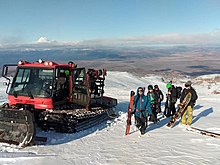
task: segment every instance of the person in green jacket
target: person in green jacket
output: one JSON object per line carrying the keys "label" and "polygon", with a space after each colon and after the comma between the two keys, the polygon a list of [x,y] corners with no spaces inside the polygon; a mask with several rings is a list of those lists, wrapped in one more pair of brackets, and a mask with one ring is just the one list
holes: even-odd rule
{"label": "person in green jacket", "polygon": [[149,120],[154,122],[155,124],[157,121],[157,110],[156,112],[158,103],[157,100],[158,102],[157,93],[156,95],[153,89],[153,86],[151,85],[148,86],[148,91],[147,95],[148,99],[150,102],[152,111],[152,115],[151,115]]}

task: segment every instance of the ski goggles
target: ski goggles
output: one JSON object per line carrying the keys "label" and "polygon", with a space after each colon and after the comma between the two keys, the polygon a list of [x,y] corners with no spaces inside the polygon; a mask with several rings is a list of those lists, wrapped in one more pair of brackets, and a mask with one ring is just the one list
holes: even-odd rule
{"label": "ski goggles", "polygon": [[143,89],[138,89],[138,92],[143,92]]}

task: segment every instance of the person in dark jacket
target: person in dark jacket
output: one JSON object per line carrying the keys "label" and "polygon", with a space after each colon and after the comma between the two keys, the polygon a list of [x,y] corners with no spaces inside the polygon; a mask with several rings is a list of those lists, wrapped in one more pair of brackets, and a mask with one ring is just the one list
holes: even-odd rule
{"label": "person in dark jacket", "polygon": [[[192,94],[191,99],[191,100],[188,105],[185,112],[184,113],[181,117],[181,121],[180,123],[182,124],[191,125],[193,117],[193,108],[195,104],[197,99],[198,99],[198,96],[195,90],[191,85],[192,84],[191,81],[187,81],[185,84],[185,87],[182,93],[180,100],[180,104],[181,104],[188,93],[191,93]],[[188,119],[186,119],[186,115],[188,115]]]}
{"label": "person in dark jacket", "polygon": [[135,95],[134,100],[134,112],[133,112],[135,115],[136,125],[140,130],[141,134],[144,134],[147,126],[147,120],[148,114],[151,115],[152,113],[152,111],[150,105],[150,101],[148,99],[144,94],[144,89],[141,87],[140,86],[137,90],[137,95]]}
{"label": "person in dark jacket", "polygon": [[157,121],[157,113],[156,109],[157,111],[157,106],[158,102],[156,101],[158,101],[157,94],[154,92],[153,87],[154,86],[150,85],[148,87],[148,91],[147,95],[148,99],[150,102],[151,107],[152,111],[152,115],[151,115],[149,120],[154,122],[155,124]]}
{"label": "person in dark jacket", "polygon": [[175,86],[170,83],[169,82],[166,86],[168,90],[167,94],[166,95],[167,98],[166,107],[165,109],[167,109],[167,113],[166,111],[165,114],[167,117],[173,116],[176,112],[175,103],[176,105],[177,99],[177,91],[175,87]]}
{"label": "person in dark jacket", "polygon": [[157,113],[161,113],[161,102],[163,101],[164,97],[163,93],[162,92],[159,88],[158,85],[154,85],[154,92],[157,96],[157,100],[158,98],[157,103],[157,107],[156,105],[157,111],[156,109]]}

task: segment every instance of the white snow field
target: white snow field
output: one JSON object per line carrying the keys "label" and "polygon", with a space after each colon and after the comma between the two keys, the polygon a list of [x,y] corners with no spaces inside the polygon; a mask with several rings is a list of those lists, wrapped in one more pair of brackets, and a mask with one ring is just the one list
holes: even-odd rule
{"label": "white snow field", "polygon": [[[118,102],[117,110],[119,117],[111,121],[105,122],[97,126],[75,134],[63,134],[59,133],[38,131],[38,135],[47,136],[49,140],[44,144],[23,148],[2,143],[0,145],[0,165],[9,165],[13,164],[20,165],[91,165],[109,165],[132,165],[136,164],[142,165],[153,164],[165,165],[170,164],[176,165],[180,164],[188,165],[197,164],[195,165],[209,164],[211,165],[220,164],[220,139],[215,138],[188,131],[183,127],[179,126],[178,121],[173,128],[167,128],[166,125],[170,119],[160,117],[159,124],[148,123],[150,124],[145,135],[141,135],[134,125],[131,126],[131,135],[125,136],[126,114],[128,105],[130,90],[136,91],[137,87],[142,86],[146,87],[150,84],[155,85],[157,83],[165,95],[166,91],[166,83],[162,81],[161,77],[152,75],[144,77],[137,77],[125,72],[109,72],[106,78],[105,95],[117,98]],[[218,90],[220,86],[219,82],[213,83],[201,82],[202,76],[198,79],[193,79],[194,87],[198,94],[199,98],[194,108],[193,121],[192,126],[215,132],[220,134],[220,94],[214,94],[213,91]],[[7,96],[5,93],[5,86],[2,85],[3,78],[0,78],[0,101],[3,102],[7,100]],[[184,81],[178,81],[178,85],[184,86]],[[164,100],[162,104],[162,109],[164,109]],[[197,84],[195,81],[201,81]]]}

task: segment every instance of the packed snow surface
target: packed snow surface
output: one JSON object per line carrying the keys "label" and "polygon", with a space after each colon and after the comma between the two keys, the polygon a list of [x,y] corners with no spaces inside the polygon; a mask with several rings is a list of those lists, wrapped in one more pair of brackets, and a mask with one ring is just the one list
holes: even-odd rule
{"label": "packed snow surface", "polygon": [[[70,164],[80,165],[95,164],[93,165],[104,164],[129,165],[138,164],[142,165],[151,164],[160,164],[164,165],[171,164],[175,165],[182,164],[199,164],[220,164],[220,139],[215,138],[188,131],[184,127],[178,126],[179,122],[172,128],[166,128],[169,118],[162,118],[162,115],[159,115],[160,120],[158,124],[149,123],[146,135],[141,135],[134,125],[131,126],[131,134],[125,137],[126,115],[130,91],[132,90],[136,91],[138,86],[146,87],[150,84],[155,85],[157,83],[165,95],[166,91],[166,82],[162,81],[161,77],[152,75],[144,77],[137,77],[125,72],[109,72],[106,78],[105,95],[113,97],[118,99],[117,113],[119,115],[116,119],[110,120],[90,129],[74,134],[64,134],[52,132],[44,132],[38,129],[38,135],[48,137],[48,141],[44,144],[30,147],[22,148],[16,146],[0,143],[0,164],[9,165],[13,164],[20,165],[35,165],[39,164],[50,165],[66,165]],[[194,108],[193,121],[192,126],[208,130],[213,132],[220,133],[220,112],[219,108],[220,98],[220,94],[213,94],[213,89],[219,89],[220,85],[216,84],[207,85],[193,85],[197,92],[199,97]],[[6,87],[2,84],[4,78],[0,78],[0,93],[1,91],[0,101],[4,103],[7,99],[5,92]],[[164,109],[164,100],[162,104],[162,109]],[[185,85],[181,83],[177,85]]]}

